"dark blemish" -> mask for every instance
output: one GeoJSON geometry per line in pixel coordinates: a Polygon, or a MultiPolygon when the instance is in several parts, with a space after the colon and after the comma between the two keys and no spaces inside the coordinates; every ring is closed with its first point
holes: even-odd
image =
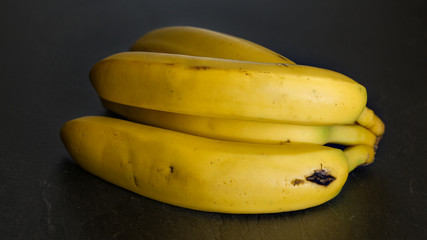
{"type": "Polygon", "coordinates": [[[282,63],[277,63],[278,66],[281,66],[288,67],[288,64],[282,63]]]}
{"type": "Polygon", "coordinates": [[[136,176],[133,176],[133,178],[135,186],[138,186],[138,184],[136,176]]]}
{"type": "Polygon", "coordinates": [[[191,68],[193,68],[197,70],[207,70],[211,68],[208,66],[191,66],[191,68]]]}
{"type": "Polygon", "coordinates": [[[165,65],[172,66],[176,65],[174,64],[176,63],[165,63],[165,65]]]}
{"type": "Polygon", "coordinates": [[[291,181],[291,184],[294,186],[302,184],[305,182],[303,179],[295,179],[291,181]]]}
{"type": "Polygon", "coordinates": [[[239,72],[240,72],[248,76],[251,76],[251,73],[246,70],[241,68],[240,66],[239,68],[239,72]]]}
{"type": "Polygon", "coordinates": [[[336,178],[331,175],[328,175],[328,174],[327,170],[323,169],[319,169],[321,170],[315,170],[313,174],[310,176],[306,177],[306,180],[320,185],[327,186],[336,179],[336,178]]]}
{"type": "Polygon", "coordinates": [[[168,167],[170,168],[170,173],[173,173],[174,171],[174,167],[172,166],[168,167]]]}
{"type": "Polygon", "coordinates": [[[291,142],[291,140],[289,139],[284,140],[286,141],[282,141],[281,140],[280,145],[286,144],[290,144],[291,142]]]}

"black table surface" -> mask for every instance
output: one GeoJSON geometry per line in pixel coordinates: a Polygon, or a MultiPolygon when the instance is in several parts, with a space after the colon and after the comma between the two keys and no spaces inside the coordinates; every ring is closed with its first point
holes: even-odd
{"type": "Polygon", "coordinates": [[[427,84],[427,25],[425,1],[374,1],[370,0],[348,1],[331,0],[283,1],[221,1],[167,1],[163,0],[103,1],[21,1],[3,0],[0,4],[1,49],[0,94],[1,101],[0,136],[0,235],[2,239],[427,239],[427,148],[426,144],[427,98],[425,93],[427,84]],[[95,62],[109,55],[127,50],[134,41],[149,30],[170,25],[188,25],[202,27],[227,33],[254,41],[288,57],[297,63],[331,69],[349,76],[365,86],[368,91],[368,104],[386,123],[386,132],[378,150],[374,164],[353,170],[340,194],[332,200],[320,206],[305,210],[273,214],[239,215],[199,212],[173,206],[142,197],[106,182],[82,170],[67,154],[59,138],[59,128],[68,120],[87,115],[107,115],[89,81],[88,72],[95,62]]]}

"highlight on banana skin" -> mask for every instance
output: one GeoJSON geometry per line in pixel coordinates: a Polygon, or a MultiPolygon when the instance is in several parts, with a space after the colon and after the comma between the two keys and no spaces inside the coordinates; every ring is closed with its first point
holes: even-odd
{"type": "Polygon", "coordinates": [[[350,171],[372,163],[385,129],[384,123],[367,104],[367,89],[356,81],[338,72],[313,66],[298,65],[288,58],[267,48],[236,36],[202,28],[187,26],[170,26],[149,31],[136,40],[129,50],[108,56],[95,63],[90,72],[90,80],[103,106],[117,117],[95,116],[83,116],[66,122],[60,130],[61,139],[70,157],[85,170],[100,178],[144,197],[180,207],[202,211],[235,214],[273,213],[302,210],[318,206],[337,196],[346,183],[350,171]]]}

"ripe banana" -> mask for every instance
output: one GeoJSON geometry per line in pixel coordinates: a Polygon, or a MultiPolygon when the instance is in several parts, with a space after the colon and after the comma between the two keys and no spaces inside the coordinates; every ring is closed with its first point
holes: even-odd
{"type": "Polygon", "coordinates": [[[385,126],[381,119],[370,109],[366,107],[365,108],[361,114],[356,121],[362,126],[366,127],[367,128],[371,131],[377,136],[381,136],[384,134],[385,130],[385,126]]]}
{"type": "Polygon", "coordinates": [[[185,114],[212,117],[262,121],[268,121],[307,125],[353,124],[366,106],[367,97],[366,88],[349,78],[334,71],[308,66],[250,62],[234,60],[189,56],[173,54],[138,52],[126,52],[113,55],[96,63],[90,73],[90,79],[98,94],[103,99],[114,102],[137,107],[185,114]]]}
{"type": "Polygon", "coordinates": [[[372,146],[362,145],[356,145],[345,148],[343,152],[345,156],[348,161],[348,164],[349,172],[353,171],[356,167],[370,164],[374,161],[375,155],[375,150],[372,146]]]}
{"type": "MultiPolygon", "coordinates": [[[[132,45],[130,51],[141,51],[171,53],[207,57],[231,59],[248,61],[272,63],[296,64],[294,62],[276,52],[254,43],[247,40],[210,30],[201,28],[186,26],[172,26],[153,30],[145,34],[132,45]]],[[[360,125],[370,129],[376,136],[382,136],[384,133],[384,124],[381,120],[373,111],[366,107],[366,108],[357,120],[360,125]]]]}
{"type": "Polygon", "coordinates": [[[103,106],[111,111],[124,117],[129,120],[145,124],[209,138],[233,141],[273,144],[304,143],[308,143],[324,145],[328,143],[332,143],[344,145],[364,145],[375,146],[376,142],[376,136],[371,132],[365,128],[358,125],[343,125],[311,126],[295,125],[279,123],[250,121],[231,119],[196,116],[167,112],[141,108],[116,103],[101,99],[103,106]]]}
{"type": "Polygon", "coordinates": [[[174,205],[198,210],[229,213],[269,213],[303,209],[319,205],[335,197],[340,191],[346,181],[350,166],[367,163],[369,159],[365,147],[354,148],[349,155],[338,149],[311,144],[298,144],[278,145],[245,143],[215,140],[111,118],[90,116],[72,120],[64,124],[61,130],[61,138],[71,157],[87,171],[105,180],[146,197],[174,205]]]}
{"type": "Polygon", "coordinates": [[[186,26],[173,26],[156,29],[147,33],[137,40],[130,48],[131,51],[140,51],[157,52],[181,54],[187,55],[238,60],[259,62],[272,63],[296,64],[294,62],[281,55],[266,48],[250,41],[226,34],[206,29],[186,26]]]}

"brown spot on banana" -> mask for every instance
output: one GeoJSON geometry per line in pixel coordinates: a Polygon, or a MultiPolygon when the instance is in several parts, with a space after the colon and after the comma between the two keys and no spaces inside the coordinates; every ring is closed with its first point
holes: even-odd
{"type": "Polygon", "coordinates": [[[307,177],[306,176],[306,180],[323,186],[327,186],[336,179],[334,176],[328,174],[327,170],[323,169],[319,169],[321,170],[315,170],[313,174],[307,177]]]}
{"type": "Polygon", "coordinates": [[[138,186],[138,182],[136,176],[133,176],[133,179],[135,186],[138,186]]]}
{"type": "Polygon", "coordinates": [[[298,185],[306,183],[305,182],[305,180],[301,179],[295,179],[291,181],[291,184],[294,186],[298,185]]]}
{"type": "Polygon", "coordinates": [[[207,70],[212,68],[208,66],[192,66],[189,68],[192,68],[198,70],[207,70]]]}

